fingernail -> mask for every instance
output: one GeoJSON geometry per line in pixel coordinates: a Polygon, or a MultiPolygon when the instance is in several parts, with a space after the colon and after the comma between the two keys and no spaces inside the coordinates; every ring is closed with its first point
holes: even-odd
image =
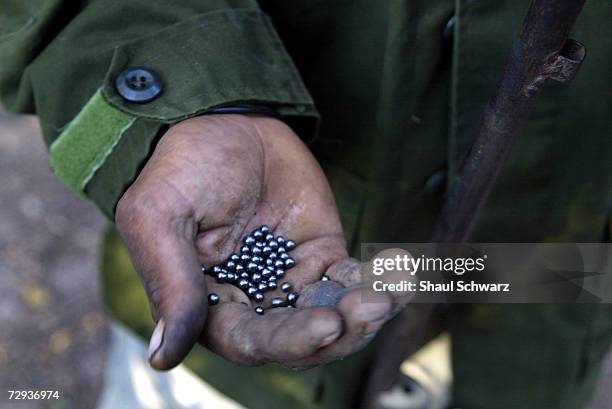
{"type": "Polygon", "coordinates": [[[331,334],[325,337],[322,341],[320,347],[324,347],[330,344],[336,340],[339,336],[341,332],[342,331],[336,331],[331,334]]]}
{"type": "Polygon", "coordinates": [[[152,360],[155,355],[161,347],[163,341],[165,326],[165,322],[162,317],[158,322],[154,330],[150,340],[149,349],[149,360],[152,360]]]}

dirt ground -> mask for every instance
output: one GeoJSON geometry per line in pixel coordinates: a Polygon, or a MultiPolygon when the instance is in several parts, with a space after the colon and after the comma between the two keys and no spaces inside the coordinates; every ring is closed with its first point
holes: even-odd
{"type": "Polygon", "coordinates": [[[99,291],[98,271],[100,242],[106,222],[94,206],[71,194],[51,172],[46,153],[35,118],[10,116],[0,111],[0,408],[94,408],[101,382],[108,337],[106,323],[99,291]],[[7,390],[28,390],[45,389],[58,390],[62,398],[58,401],[8,402],[7,390]]]}
{"type": "MultiPolygon", "coordinates": [[[[46,153],[35,118],[29,117],[17,117],[0,112],[0,409],[17,408],[35,409],[49,407],[57,409],[80,408],[94,408],[100,390],[108,340],[107,321],[101,299],[98,272],[101,240],[107,223],[93,205],[76,197],[54,177],[50,170],[46,153]],[[63,398],[59,401],[9,402],[7,390],[58,389],[63,398]]],[[[609,356],[594,402],[589,409],[612,409],[612,356],[609,356]]]]}

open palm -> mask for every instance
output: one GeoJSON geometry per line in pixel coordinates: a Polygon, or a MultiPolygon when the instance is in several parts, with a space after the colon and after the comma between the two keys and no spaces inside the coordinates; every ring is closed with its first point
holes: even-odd
{"type": "MultiPolygon", "coordinates": [[[[394,300],[382,293],[376,303],[363,303],[359,264],[348,257],[342,230],[333,196],[323,173],[313,156],[296,135],[280,121],[269,118],[239,115],[213,115],[189,119],[174,126],[163,136],[150,159],[135,182],[122,197],[117,209],[117,224],[148,294],[154,318],[158,323],[151,340],[150,361],[155,368],[167,369],[179,363],[198,340],[212,350],[232,361],[248,365],[276,362],[292,368],[305,368],[343,357],[361,349],[390,316],[394,300]],[[221,284],[201,273],[201,265],[210,266],[221,263],[241,248],[243,236],[263,224],[268,225],[273,234],[291,238],[298,246],[291,254],[297,263],[284,278],[300,295],[296,308],[269,308],[264,315],[256,314],[253,307],[257,304],[240,289],[230,284],[221,284]],[[218,305],[207,308],[207,295],[211,291],[222,297],[218,305]],[[320,281],[325,274],[331,281],[320,281]]],[[[267,293],[263,306],[268,307],[271,298],[283,293],[278,289],[267,293]]]]}

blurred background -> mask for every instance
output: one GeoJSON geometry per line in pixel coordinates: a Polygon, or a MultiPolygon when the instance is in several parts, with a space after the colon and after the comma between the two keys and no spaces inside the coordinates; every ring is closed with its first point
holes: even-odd
{"type": "MultiPolygon", "coordinates": [[[[236,379],[229,379],[231,364],[226,376],[221,369],[211,380],[212,387],[198,379],[197,374],[206,377],[209,364],[220,359],[198,348],[187,360],[188,369],[183,366],[169,373],[159,374],[150,370],[146,363],[146,339],[153,328],[146,299],[119,238],[114,230],[93,205],[76,197],[52,174],[36,120],[32,117],[11,115],[0,111],[0,408],[167,408],[237,408],[242,407],[224,398],[214,387],[223,390],[224,385],[235,384],[236,379]],[[56,401],[9,401],[7,390],[59,390],[62,398],[56,401]],[[126,323],[130,330],[118,322],[126,323]]],[[[612,357],[609,358],[591,409],[612,408],[612,357]]],[[[290,382],[271,369],[268,377],[252,387],[264,388],[266,383],[290,382]]],[[[270,402],[270,408],[291,407],[290,403],[270,402]]],[[[252,399],[265,399],[264,394],[256,395],[252,399]]]]}
{"type": "Polygon", "coordinates": [[[148,338],[153,326],[146,299],[119,238],[112,226],[92,204],[75,196],[53,175],[35,117],[10,115],[0,110],[0,409],[75,408],[193,408],[210,407],[222,409],[239,408],[183,367],[167,373],[155,373],[147,365],[147,346],[142,337],[148,338]],[[8,390],[59,390],[60,400],[8,401],[8,390]],[[140,336],[111,317],[115,308],[119,317],[138,332],[140,336]],[[104,294],[113,293],[114,308],[107,307],[104,294]],[[111,289],[104,291],[103,282],[111,289]]]}

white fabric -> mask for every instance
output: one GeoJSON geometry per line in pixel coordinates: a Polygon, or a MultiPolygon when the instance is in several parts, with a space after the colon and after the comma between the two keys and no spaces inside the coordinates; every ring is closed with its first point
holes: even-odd
{"type": "Polygon", "coordinates": [[[108,355],[104,389],[99,400],[97,409],[245,409],[244,407],[226,397],[204,382],[188,369],[181,365],[168,372],[157,372],[150,367],[147,360],[147,346],[134,334],[120,324],[114,323],[111,327],[112,337],[108,355]]]}

